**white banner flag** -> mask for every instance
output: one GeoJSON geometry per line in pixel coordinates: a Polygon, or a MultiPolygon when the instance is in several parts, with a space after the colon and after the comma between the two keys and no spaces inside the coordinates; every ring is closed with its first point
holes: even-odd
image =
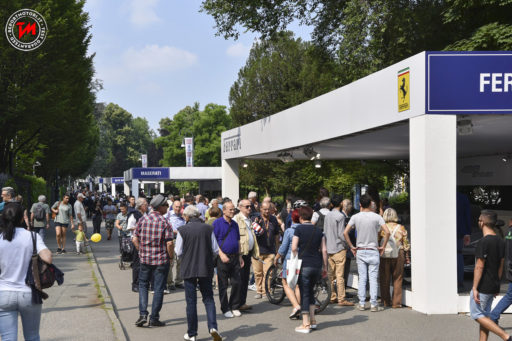
{"type": "Polygon", "coordinates": [[[189,137],[185,137],[184,139],[185,143],[186,161],[186,167],[193,167],[193,149],[194,151],[193,144],[193,138],[189,137]]]}

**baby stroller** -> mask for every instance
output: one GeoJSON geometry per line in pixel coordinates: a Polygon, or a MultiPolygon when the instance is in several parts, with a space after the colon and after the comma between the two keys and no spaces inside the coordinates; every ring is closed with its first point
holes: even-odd
{"type": "Polygon", "coordinates": [[[123,233],[120,237],[120,262],[119,267],[122,271],[126,269],[125,263],[132,262],[134,249],[134,246],[131,240],[131,237],[123,233]]]}

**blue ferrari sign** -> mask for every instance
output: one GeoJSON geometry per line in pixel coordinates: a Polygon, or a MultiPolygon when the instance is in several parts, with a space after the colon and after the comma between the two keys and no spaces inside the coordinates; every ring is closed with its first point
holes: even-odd
{"type": "Polygon", "coordinates": [[[435,114],[499,114],[512,113],[512,52],[426,52],[426,113],[435,114]]]}

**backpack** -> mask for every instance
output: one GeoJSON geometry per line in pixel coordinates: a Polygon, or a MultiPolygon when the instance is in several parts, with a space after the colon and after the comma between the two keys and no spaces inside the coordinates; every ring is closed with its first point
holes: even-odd
{"type": "Polygon", "coordinates": [[[34,210],[34,216],[35,220],[40,221],[44,221],[45,219],[45,212],[44,208],[42,204],[37,204],[34,210]]]}
{"type": "Polygon", "coordinates": [[[316,220],[315,227],[316,227],[323,231],[325,218],[325,217],[326,216],[319,211],[317,212],[319,216],[317,222],[316,220]]]}
{"type": "Polygon", "coordinates": [[[382,256],[384,258],[397,258],[399,253],[399,248],[395,239],[394,236],[396,232],[400,226],[401,225],[397,224],[396,225],[392,232],[391,233],[382,256]]]}

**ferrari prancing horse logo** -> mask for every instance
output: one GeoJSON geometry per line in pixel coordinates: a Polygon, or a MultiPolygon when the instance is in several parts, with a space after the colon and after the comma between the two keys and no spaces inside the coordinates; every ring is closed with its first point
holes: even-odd
{"type": "Polygon", "coordinates": [[[398,111],[401,112],[410,109],[410,72],[408,67],[404,69],[399,71],[398,74],[398,111]]]}

